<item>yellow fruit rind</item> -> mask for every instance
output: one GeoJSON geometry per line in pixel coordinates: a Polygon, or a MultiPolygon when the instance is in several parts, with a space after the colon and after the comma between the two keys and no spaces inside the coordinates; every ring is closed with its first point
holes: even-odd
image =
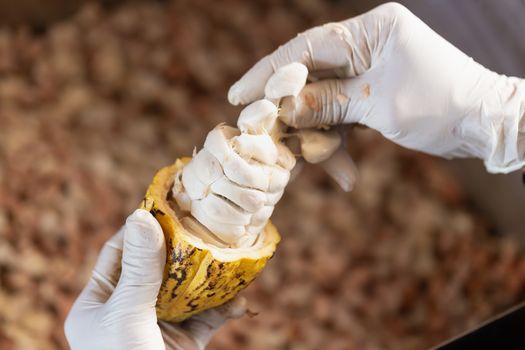
{"type": "Polygon", "coordinates": [[[174,176],[191,158],[181,158],[172,165],[161,169],[155,176],[140,207],[151,212],[161,225],[165,236],[167,248],[167,259],[163,281],[160,288],[156,307],[158,319],[178,322],[207,309],[218,306],[232,299],[241,290],[251,283],[272,256],[280,239],[279,235],[274,225],[269,222],[265,229],[263,246],[257,250],[257,257],[245,257],[232,261],[222,261],[214,257],[211,251],[196,247],[187,241],[183,233],[184,229],[168,201],[173,183],[174,176]]]}

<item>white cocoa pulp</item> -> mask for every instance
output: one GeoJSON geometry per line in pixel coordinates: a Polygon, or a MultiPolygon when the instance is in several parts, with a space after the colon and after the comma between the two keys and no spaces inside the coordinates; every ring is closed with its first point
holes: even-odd
{"type": "Polygon", "coordinates": [[[224,125],[219,125],[209,133],[203,147],[183,169],[176,175],[172,195],[186,219],[181,221],[188,231],[211,244],[230,247],[248,246],[254,243],[269,219],[274,207],[288,182],[293,165],[291,159],[295,160],[289,149],[279,141],[274,141],[264,128],[262,134],[242,133],[238,130],[224,125]],[[279,159],[284,166],[279,165],[279,159]]]}
{"type": "MultiPolygon", "coordinates": [[[[267,98],[254,102],[243,109],[238,119],[237,128],[221,125],[210,131],[201,150],[195,154],[193,158],[175,177],[172,194],[179,207],[178,212],[182,215],[181,222],[186,230],[206,243],[224,247],[249,247],[255,243],[266,225],[290,178],[290,173],[296,162],[294,155],[281,141],[281,126],[278,120],[278,105],[281,98],[292,95],[297,96],[306,83],[308,71],[303,64],[293,63],[279,69],[268,81],[265,91],[267,98]]],[[[334,137],[319,137],[304,151],[310,159],[319,159],[318,154],[324,154],[335,146],[334,137]]],[[[305,136],[312,138],[313,134],[305,136]]]]}

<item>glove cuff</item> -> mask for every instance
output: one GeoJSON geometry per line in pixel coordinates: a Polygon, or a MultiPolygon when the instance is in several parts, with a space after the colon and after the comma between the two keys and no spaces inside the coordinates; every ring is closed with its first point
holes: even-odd
{"type": "Polygon", "coordinates": [[[487,130],[490,130],[487,141],[491,143],[490,154],[485,159],[484,163],[488,172],[493,173],[508,173],[519,169],[525,166],[525,80],[512,77],[504,77],[506,81],[504,85],[501,89],[497,89],[497,93],[495,97],[501,105],[500,114],[491,120],[491,124],[487,130]]]}

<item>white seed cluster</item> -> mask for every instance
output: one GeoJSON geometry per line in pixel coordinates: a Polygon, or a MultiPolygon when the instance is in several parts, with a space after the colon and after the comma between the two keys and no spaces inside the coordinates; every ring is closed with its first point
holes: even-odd
{"type": "Polygon", "coordinates": [[[236,128],[220,125],[209,132],[203,147],[183,169],[176,176],[172,193],[181,210],[192,214],[181,220],[185,227],[202,237],[212,233],[215,238],[226,246],[243,247],[252,245],[267,223],[290,178],[290,171],[295,165],[295,158],[291,151],[281,142],[277,106],[280,99],[286,96],[296,96],[305,85],[308,71],[303,64],[293,63],[278,69],[266,84],[265,93],[268,99],[261,99],[245,107],[240,114],[236,128]]]}

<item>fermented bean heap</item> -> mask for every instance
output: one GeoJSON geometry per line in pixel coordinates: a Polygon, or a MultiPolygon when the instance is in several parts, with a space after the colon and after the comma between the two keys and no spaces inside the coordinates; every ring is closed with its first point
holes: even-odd
{"type": "Polygon", "coordinates": [[[290,172],[295,164],[295,155],[282,143],[283,126],[278,119],[278,108],[281,97],[298,95],[306,81],[308,70],[301,64],[293,63],[277,70],[267,83],[265,91],[266,97],[247,106],[240,114],[236,128],[221,124],[209,132],[202,149],[194,154],[193,158],[183,158],[158,172],[148,190],[142,206],[153,214],[161,225],[165,234],[168,252],[164,278],[158,297],[157,313],[161,320],[181,321],[203,310],[217,306],[231,299],[253,280],[273,254],[280,239],[279,234],[269,219],[290,178],[290,172]]]}

